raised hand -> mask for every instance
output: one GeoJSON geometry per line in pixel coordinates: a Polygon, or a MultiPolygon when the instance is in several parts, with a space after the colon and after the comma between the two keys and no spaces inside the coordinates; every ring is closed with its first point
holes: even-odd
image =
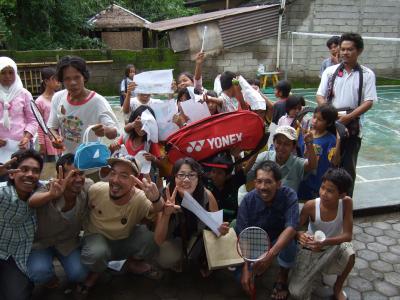
{"type": "Polygon", "coordinates": [[[202,52],[198,52],[196,55],[195,60],[196,64],[202,64],[204,62],[205,58],[205,53],[204,51],[202,52]]]}
{"type": "Polygon", "coordinates": [[[148,179],[144,178],[143,178],[141,182],[136,176],[131,175],[136,183],[144,192],[146,196],[150,201],[154,202],[158,200],[160,196],[160,192],[159,192],[157,187],[155,183],[148,179]]]}
{"type": "Polygon", "coordinates": [[[0,176],[2,176],[8,174],[16,173],[20,171],[19,169],[9,169],[11,165],[17,161],[17,158],[15,157],[1,165],[0,166],[0,176]]]}
{"type": "Polygon", "coordinates": [[[130,82],[127,86],[127,94],[130,95],[132,91],[134,91],[137,86],[138,85],[134,82],[130,82]]]}
{"type": "Polygon", "coordinates": [[[53,199],[56,199],[62,196],[70,180],[75,174],[78,170],[72,170],[64,179],[64,172],[62,166],[59,166],[57,178],[52,180],[50,180],[50,185],[49,192],[53,199]]]}
{"type": "Polygon", "coordinates": [[[176,201],[177,188],[175,187],[174,191],[173,192],[171,196],[169,188],[168,186],[166,189],[166,201],[164,205],[163,214],[169,216],[172,214],[176,213],[180,210],[180,206],[179,205],[175,205],[176,201]]]}

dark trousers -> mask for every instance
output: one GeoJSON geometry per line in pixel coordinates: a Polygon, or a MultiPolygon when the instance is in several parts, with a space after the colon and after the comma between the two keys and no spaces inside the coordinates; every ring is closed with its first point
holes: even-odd
{"type": "Polygon", "coordinates": [[[353,180],[353,183],[348,193],[349,197],[353,195],[354,185],[356,177],[356,168],[358,155],[361,145],[362,139],[356,136],[351,136],[342,140],[341,142],[341,162],[340,166],[346,170],[351,176],[353,180]]]}
{"type": "Polygon", "coordinates": [[[33,284],[29,279],[16,265],[14,260],[11,257],[7,260],[0,259],[0,300],[27,300],[31,299],[32,292],[33,288],[33,284]]]}

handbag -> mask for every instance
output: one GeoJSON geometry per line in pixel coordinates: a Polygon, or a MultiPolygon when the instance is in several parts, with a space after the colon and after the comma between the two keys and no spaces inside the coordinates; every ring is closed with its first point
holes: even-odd
{"type": "Polygon", "coordinates": [[[107,160],[111,157],[111,152],[105,144],[100,143],[100,138],[94,142],[89,142],[89,134],[91,129],[97,125],[90,125],[85,131],[83,137],[83,142],[77,149],[75,153],[74,164],[79,170],[87,170],[91,169],[100,168],[108,165],[107,160]]]}

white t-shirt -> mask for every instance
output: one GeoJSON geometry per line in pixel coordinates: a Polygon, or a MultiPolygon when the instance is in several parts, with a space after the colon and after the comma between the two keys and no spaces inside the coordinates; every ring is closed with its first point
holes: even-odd
{"type": "Polygon", "coordinates": [[[124,112],[124,117],[127,122],[132,112],[142,105],[146,105],[151,107],[156,104],[160,102],[161,100],[150,98],[148,102],[145,104],[141,103],[137,98],[138,97],[132,97],[134,98],[130,98],[130,110],[128,114],[125,114],[124,112]]]}
{"type": "MultiPolygon", "coordinates": [[[[88,126],[98,124],[100,123],[106,126],[118,128],[118,121],[109,104],[104,97],[92,91],[86,99],[81,104],[77,105],[71,103],[69,97],[67,89],[58,92],[53,96],[50,114],[47,124],[49,128],[57,129],[61,129],[61,134],[64,139],[64,144],[66,148],[63,153],[75,153],[76,149],[82,142],[83,135],[88,126]]],[[[97,138],[92,130],[89,135],[89,141],[96,141],[97,138]]]]}
{"type": "MultiPolygon", "coordinates": [[[[347,73],[344,69],[342,77],[337,76],[334,83],[333,91],[334,95],[331,103],[337,108],[343,108],[348,107],[353,109],[358,106],[359,71],[347,73]]],[[[363,83],[361,103],[368,100],[377,101],[377,96],[375,82],[375,74],[368,68],[364,66],[361,66],[363,74],[363,83]]],[[[316,95],[322,96],[326,98],[328,93],[328,84],[331,77],[339,66],[339,64],[326,68],[322,75],[320,84],[316,95]]]]}

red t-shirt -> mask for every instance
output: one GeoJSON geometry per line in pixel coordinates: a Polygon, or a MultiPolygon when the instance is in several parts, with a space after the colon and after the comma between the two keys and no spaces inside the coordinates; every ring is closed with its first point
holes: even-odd
{"type": "MultiPolygon", "coordinates": [[[[144,147],[145,143],[143,143],[138,147],[134,149],[132,140],[128,138],[124,141],[123,137],[121,136],[118,141],[118,144],[122,145],[123,144],[124,144],[127,150],[130,155],[134,156],[139,152],[142,150],[144,150],[144,147]]],[[[158,143],[151,143],[150,145],[150,149],[149,153],[153,155],[157,158],[160,158],[161,156],[160,148],[158,143]]]]}

